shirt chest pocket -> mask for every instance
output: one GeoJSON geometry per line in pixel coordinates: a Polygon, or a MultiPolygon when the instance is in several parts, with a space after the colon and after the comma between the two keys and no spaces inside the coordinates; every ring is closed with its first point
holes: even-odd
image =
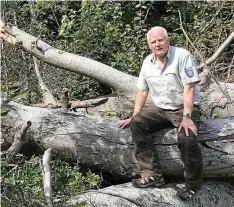
{"type": "Polygon", "coordinates": [[[169,90],[181,91],[183,88],[182,82],[180,78],[176,72],[170,71],[165,72],[163,73],[163,77],[166,87],[168,87],[169,90]]]}
{"type": "Polygon", "coordinates": [[[162,76],[157,74],[155,74],[151,75],[153,74],[149,75],[146,76],[147,82],[150,87],[155,87],[153,88],[158,87],[156,88],[161,87],[162,83],[163,85],[164,80],[162,76]]]}

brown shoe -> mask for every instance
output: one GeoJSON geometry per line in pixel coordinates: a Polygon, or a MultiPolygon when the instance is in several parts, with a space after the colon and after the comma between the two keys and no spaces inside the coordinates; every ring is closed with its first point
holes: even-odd
{"type": "Polygon", "coordinates": [[[157,177],[159,176],[152,176],[148,177],[144,177],[137,179],[132,179],[132,185],[135,187],[139,188],[156,187],[160,187],[165,184],[165,181],[163,176],[157,177]]]}

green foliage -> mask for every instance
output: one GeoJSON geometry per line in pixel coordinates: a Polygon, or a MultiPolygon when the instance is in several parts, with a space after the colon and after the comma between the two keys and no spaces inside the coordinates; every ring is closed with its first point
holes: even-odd
{"type": "Polygon", "coordinates": [[[4,177],[4,180],[3,178],[2,183],[7,184],[15,185],[15,179],[11,177],[4,177]]]}
{"type": "Polygon", "coordinates": [[[8,165],[9,164],[5,161],[0,161],[0,166],[3,167],[7,167],[8,165]]]}
{"type": "Polygon", "coordinates": [[[79,202],[81,203],[76,203],[74,207],[85,207],[86,206],[86,202],[79,202]]]}
{"type": "MultiPolygon", "coordinates": [[[[19,166],[15,166],[13,167],[9,166],[7,162],[1,160],[1,168],[2,174],[1,181],[4,191],[2,198],[7,200],[11,200],[11,202],[16,203],[22,202],[19,196],[15,196],[15,191],[22,189],[27,199],[28,198],[44,201],[43,176],[40,161],[41,163],[41,157],[32,157],[19,166]],[[12,190],[12,186],[16,186],[15,190],[12,190]]],[[[99,180],[98,176],[89,171],[84,175],[80,173],[75,170],[66,162],[58,159],[51,161],[51,165],[53,198],[69,197],[79,192],[87,190],[93,188],[98,184],[99,180]]],[[[79,203],[80,206],[84,205],[84,203],[79,203]]]]}
{"type": "Polygon", "coordinates": [[[90,189],[96,186],[98,186],[97,185],[99,181],[99,176],[98,176],[94,174],[90,171],[88,171],[85,176],[80,173],[74,173],[73,172],[72,177],[69,181],[69,184],[68,184],[72,194],[75,195],[87,189],[90,189]]]}
{"type": "MultiPolygon", "coordinates": [[[[6,175],[1,177],[1,182],[2,184],[6,184],[15,185],[15,179],[9,175],[6,175]]],[[[7,162],[6,161],[2,161],[0,162],[1,168],[1,172],[3,170],[2,167],[8,167],[9,166],[7,162]]]]}
{"type": "MultiPolygon", "coordinates": [[[[17,16],[16,21],[19,27],[28,32],[30,32],[33,27],[37,37],[41,35],[41,39],[57,48],[73,53],[93,59],[135,76],[138,76],[143,58],[150,53],[146,43],[146,33],[149,28],[157,25],[165,27],[168,31],[171,38],[171,44],[189,49],[195,56],[198,64],[201,62],[200,57],[195,54],[194,49],[186,39],[180,28],[178,10],[180,10],[182,16],[183,26],[190,38],[201,52],[205,59],[209,58],[226,38],[234,28],[234,23],[231,10],[233,6],[231,2],[222,1],[218,2],[206,1],[202,2],[190,1],[179,2],[173,1],[91,1],[84,0],[80,1],[48,1],[36,0],[34,6],[30,6],[28,2],[15,1],[2,4],[8,21],[15,22],[14,13],[17,16]],[[36,12],[36,20],[32,21],[30,10],[36,12]]],[[[49,66],[42,63],[40,69],[42,77],[49,89],[51,89],[55,97],[59,99],[61,89],[65,87],[72,91],[71,96],[72,100],[77,99],[81,100],[95,98],[101,95],[112,93],[112,90],[95,81],[83,76],[49,66]]],[[[26,53],[23,55],[14,47],[8,46],[3,53],[7,60],[3,66],[2,80],[4,85],[8,83],[10,85],[16,81],[21,82],[22,91],[30,89],[31,93],[29,103],[35,103],[40,101],[42,97],[38,92],[38,82],[33,67],[32,57],[26,53]]],[[[232,59],[233,51],[230,46],[217,62],[226,68],[232,59]]],[[[221,77],[225,78],[225,74],[221,77]]]]}
{"type": "Polygon", "coordinates": [[[19,94],[13,97],[12,96],[12,100],[23,99],[27,99],[27,92],[26,92],[19,94]]]}

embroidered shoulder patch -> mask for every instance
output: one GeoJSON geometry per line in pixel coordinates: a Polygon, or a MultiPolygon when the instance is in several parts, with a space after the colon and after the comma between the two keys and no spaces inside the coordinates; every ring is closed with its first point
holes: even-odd
{"type": "Polygon", "coordinates": [[[192,78],[194,76],[193,67],[189,67],[191,68],[187,68],[186,67],[185,72],[187,76],[187,77],[192,78]]]}

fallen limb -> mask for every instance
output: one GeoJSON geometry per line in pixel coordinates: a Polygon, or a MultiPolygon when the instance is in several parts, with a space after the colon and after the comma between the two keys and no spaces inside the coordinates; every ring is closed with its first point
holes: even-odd
{"type": "Polygon", "coordinates": [[[9,24],[5,29],[6,33],[1,36],[2,39],[12,44],[21,43],[20,47],[28,52],[37,58],[47,63],[56,67],[61,68],[90,77],[111,88],[120,93],[123,93],[131,95],[132,91],[136,91],[136,84],[137,78],[117,70],[104,64],[88,58],[73,54],[57,49],[53,47],[33,36],[21,30],[14,26],[10,26],[9,24]],[[35,43],[37,40],[37,47],[32,47],[32,43],[35,43]]]}
{"type": "Polygon", "coordinates": [[[43,156],[43,168],[44,188],[44,192],[47,204],[48,207],[53,207],[53,197],[51,181],[51,167],[50,169],[51,153],[52,149],[50,148],[46,150],[43,156]]]}
{"type": "Polygon", "coordinates": [[[212,56],[203,63],[198,66],[198,70],[201,70],[205,65],[209,65],[213,63],[223,52],[226,48],[228,46],[233,42],[234,38],[234,32],[232,32],[229,36],[220,46],[212,56]]]}
{"type": "MultiPolygon", "coordinates": [[[[93,99],[81,101],[70,101],[69,100],[68,105],[70,105],[70,107],[69,109],[71,110],[79,108],[86,108],[98,106],[104,103],[109,99],[107,98],[100,98],[96,99],[93,99]]],[[[51,104],[47,104],[44,103],[40,104],[34,104],[31,106],[35,107],[44,108],[55,109],[62,108],[63,103],[56,103],[55,105],[51,104]]]]}
{"type": "Polygon", "coordinates": [[[104,103],[109,99],[107,98],[99,98],[97,99],[93,99],[82,101],[73,101],[69,102],[71,103],[71,109],[82,108],[86,108],[93,107],[104,103]]]}

